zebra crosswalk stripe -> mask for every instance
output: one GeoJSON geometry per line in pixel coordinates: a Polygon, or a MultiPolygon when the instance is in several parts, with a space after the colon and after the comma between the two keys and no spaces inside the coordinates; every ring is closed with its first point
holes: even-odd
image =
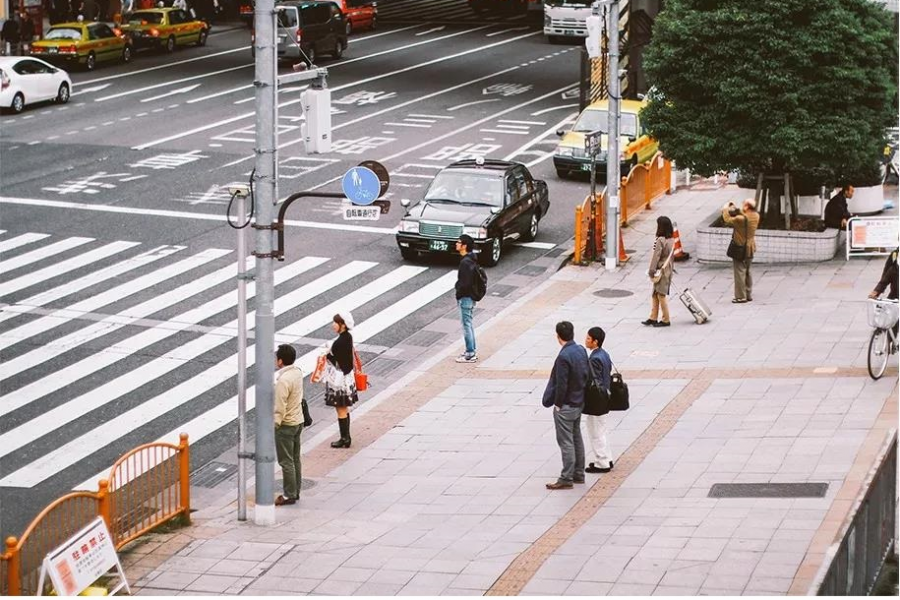
{"type": "Polygon", "coordinates": [[[117,241],[75,256],[61,262],[36,270],[12,280],[3,283],[0,293],[0,297],[4,297],[37,284],[81,268],[139,245],[138,242],[117,241]]]}
{"type": "MultiPolygon", "coordinates": [[[[353,331],[354,342],[358,344],[367,340],[453,289],[456,279],[456,272],[451,272],[418,289],[394,304],[359,324],[353,331]]],[[[237,411],[237,396],[231,398],[171,431],[156,441],[177,440],[181,432],[188,433],[191,444],[196,443],[236,419],[237,411]]],[[[304,373],[311,373],[320,350],[316,350],[306,353],[295,362],[304,373]]],[[[98,479],[107,477],[109,470],[104,470],[78,485],[75,489],[96,489],[98,479]]],[[[233,376],[236,357],[232,356],[215,367],[221,366],[233,376]]],[[[255,406],[255,393],[252,387],[247,394],[247,409],[252,410],[255,406]]],[[[164,395],[146,402],[142,406],[153,405],[168,398],[176,390],[171,390],[164,395]]],[[[150,462],[129,475],[129,480],[139,476],[154,465],[150,462]]],[[[255,350],[250,347],[247,352],[248,367],[254,362],[255,350]]],[[[282,335],[285,330],[280,330],[277,335],[282,335]]],[[[6,486],[6,478],[0,484],[6,486]]]]}
{"type": "Polygon", "coordinates": [[[47,238],[50,234],[34,233],[28,233],[0,242],[0,253],[6,252],[24,245],[47,238]]]}
{"type": "MultiPolygon", "coordinates": [[[[106,422],[102,426],[70,441],[0,480],[0,486],[21,487],[32,487],[91,454],[95,449],[113,442],[137,424],[144,424],[177,408],[202,392],[222,383],[234,376],[236,358],[231,356],[189,380],[142,404],[106,422]]],[[[32,428],[42,432],[58,423],[62,413],[71,419],[87,413],[92,404],[107,403],[124,393],[181,366],[181,360],[193,359],[229,339],[236,333],[235,320],[145,365],[140,369],[110,382],[101,388],[67,403],[68,409],[55,415],[50,414],[65,408],[61,406],[23,425],[0,436],[0,448],[3,456],[35,439],[32,428]],[[124,384],[127,379],[140,379],[137,386],[124,384]]],[[[374,267],[376,262],[354,261],[312,282],[275,299],[275,316],[292,310],[320,294],[374,267]]],[[[280,269],[275,273],[287,270],[297,262],[280,269]]],[[[255,310],[248,314],[248,321],[252,320],[255,310]]],[[[254,363],[252,357],[248,362],[248,367],[254,363]]]]}
{"type": "Polygon", "coordinates": [[[31,251],[3,261],[0,265],[4,272],[10,272],[17,269],[54,256],[90,242],[94,241],[94,238],[80,237],[74,237],[62,240],[36,250],[31,251]]]}
{"type": "Polygon", "coordinates": [[[145,266],[185,249],[185,246],[161,246],[79,278],[65,284],[56,286],[52,289],[24,299],[11,306],[4,307],[0,313],[0,323],[22,314],[27,314],[36,310],[41,307],[108,280],[116,278],[129,272],[145,266]]]}

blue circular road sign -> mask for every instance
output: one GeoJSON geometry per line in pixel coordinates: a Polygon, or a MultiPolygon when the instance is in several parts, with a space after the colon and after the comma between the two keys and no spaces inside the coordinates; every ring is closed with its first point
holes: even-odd
{"type": "Polygon", "coordinates": [[[344,194],[353,204],[360,205],[370,205],[379,197],[381,190],[381,183],[378,177],[372,170],[365,167],[356,166],[347,171],[342,179],[342,189],[344,194]]]}

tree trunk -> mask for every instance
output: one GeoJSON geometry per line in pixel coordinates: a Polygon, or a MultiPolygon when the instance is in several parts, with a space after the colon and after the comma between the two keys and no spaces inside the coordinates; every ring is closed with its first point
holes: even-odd
{"type": "Polygon", "coordinates": [[[791,216],[792,202],[790,186],[790,174],[786,171],[783,176],[784,180],[784,196],[783,194],[784,202],[784,220],[785,230],[790,230],[791,222],[791,216]]]}
{"type": "Polygon", "coordinates": [[[761,204],[762,200],[762,191],[764,179],[764,175],[761,171],[759,174],[758,172],[757,182],[754,199],[756,203],[757,211],[762,210],[761,204]]]}

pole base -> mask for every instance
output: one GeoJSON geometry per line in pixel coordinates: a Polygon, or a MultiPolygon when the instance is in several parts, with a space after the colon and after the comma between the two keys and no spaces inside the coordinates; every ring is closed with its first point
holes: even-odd
{"type": "Polygon", "coordinates": [[[605,268],[608,270],[615,270],[617,266],[617,259],[614,257],[607,257],[605,260],[605,268]]]}
{"type": "Polygon", "coordinates": [[[275,508],[274,504],[262,505],[257,504],[254,508],[254,524],[261,526],[270,526],[276,524],[275,513],[275,508]]]}

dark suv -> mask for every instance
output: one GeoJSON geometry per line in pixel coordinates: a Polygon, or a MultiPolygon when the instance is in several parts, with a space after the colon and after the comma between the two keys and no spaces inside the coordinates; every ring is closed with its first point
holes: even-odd
{"type": "MultiPolygon", "coordinates": [[[[333,1],[313,1],[296,1],[276,2],[277,24],[276,39],[278,60],[303,60],[309,64],[314,64],[320,55],[327,54],[340,59],[349,45],[346,30],[346,20],[340,9],[333,1]]],[[[255,28],[251,36],[251,53],[255,58],[255,28]]]]}
{"type": "Polygon", "coordinates": [[[413,260],[421,253],[455,253],[455,241],[464,233],[474,238],[481,262],[488,266],[496,265],[501,257],[504,243],[510,241],[532,241],[537,236],[540,219],[549,211],[548,187],[544,181],[535,179],[522,163],[478,158],[456,162],[441,170],[435,177],[422,200],[410,206],[408,201],[400,201],[408,208],[396,235],[397,242],[404,259],[413,260]]]}

